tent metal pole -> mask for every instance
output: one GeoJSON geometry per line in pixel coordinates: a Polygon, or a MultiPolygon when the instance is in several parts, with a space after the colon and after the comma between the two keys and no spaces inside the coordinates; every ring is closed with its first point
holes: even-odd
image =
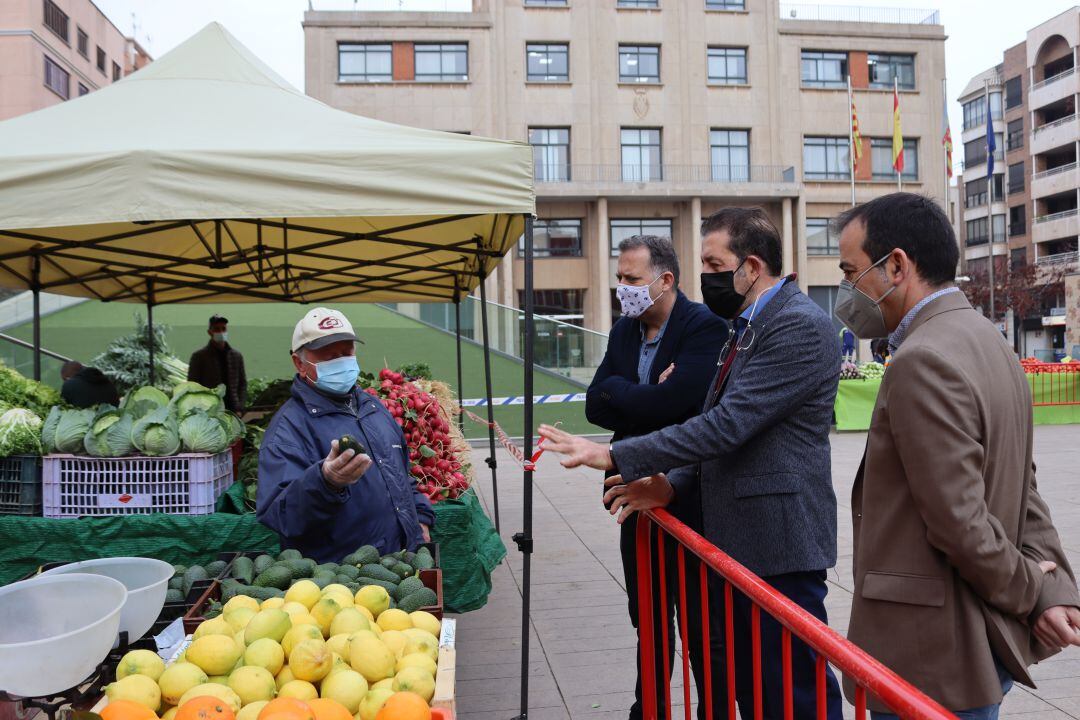
{"type": "MultiPolygon", "coordinates": [[[[456,350],[457,368],[457,389],[459,397],[459,403],[463,403],[465,399],[463,386],[462,345],[460,295],[458,291],[455,291],[454,303],[455,317],[456,350]]],[[[458,421],[459,429],[464,435],[464,407],[462,404],[461,411],[458,415],[458,421]]]]}
{"type": "Polygon", "coordinates": [[[485,397],[486,401],[490,456],[485,460],[491,470],[494,516],[496,532],[500,532],[500,519],[497,484],[497,465],[495,443],[494,419],[493,415],[489,336],[487,307],[486,276],[482,266],[478,273],[481,303],[482,338],[483,344],[485,379],[485,397]]]}
{"type": "Polygon", "coordinates": [[[155,380],[154,353],[155,338],[153,327],[153,313],[154,297],[153,288],[154,282],[152,278],[148,278],[146,282],[147,292],[147,333],[149,364],[149,384],[154,386],[155,380]]]}
{"type": "Polygon", "coordinates": [[[40,261],[39,256],[35,254],[32,261],[32,279],[33,319],[33,380],[41,382],[41,319],[40,296],[40,261]]]}
{"type": "MultiPolygon", "coordinates": [[[[512,537],[522,555],[522,613],[520,713],[519,720],[527,720],[528,711],[530,631],[531,565],[531,554],[533,550],[533,472],[531,464],[525,467],[523,479],[523,530],[512,537]]],[[[533,263],[534,259],[533,238],[533,216],[526,213],[524,236],[524,299],[523,304],[524,320],[523,356],[524,388],[524,413],[523,430],[524,456],[527,463],[533,454],[533,418],[534,340],[533,263]]]]}

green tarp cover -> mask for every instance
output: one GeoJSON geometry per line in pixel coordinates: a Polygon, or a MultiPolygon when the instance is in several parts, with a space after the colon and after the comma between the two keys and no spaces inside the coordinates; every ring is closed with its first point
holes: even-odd
{"type": "Polygon", "coordinates": [[[447,611],[461,613],[483,608],[491,589],[491,573],[506,555],[506,548],[481,506],[473,490],[469,490],[459,499],[443,501],[434,505],[436,520],[431,539],[439,543],[440,557],[443,579],[444,607],[447,611]]]}
{"type": "MultiPolygon", "coordinates": [[[[869,429],[873,410],[882,379],[840,380],[834,407],[837,431],[864,431],[869,429]]],[[[1035,373],[1027,376],[1035,403],[1058,402],[1070,398],[1075,399],[1080,398],[1080,373],[1059,374],[1035,373]]],[[[1039,425],[1064,424],[1080,424],[1080,404],[1067,405],[1037,405],[1033,408],[1034,424],[1039,425]]]]}

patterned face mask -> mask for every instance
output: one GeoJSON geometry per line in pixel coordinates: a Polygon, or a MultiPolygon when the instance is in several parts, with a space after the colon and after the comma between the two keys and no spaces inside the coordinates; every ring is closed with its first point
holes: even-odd
{"type": "Polygon", "coordinates": [[[641,286],[618,284],[616,290],[616,295],[620,302],[622,315],[631,318],[638,318],[654,304],[665,292],[661,292],[654,300],[650,294],[650,287],[659,279],[659,276],[648,284],[641,286]]]}

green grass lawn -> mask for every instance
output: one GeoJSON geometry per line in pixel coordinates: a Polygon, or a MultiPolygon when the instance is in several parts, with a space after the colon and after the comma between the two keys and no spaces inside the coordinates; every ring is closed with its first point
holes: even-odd
{"type": "MultiPolygon", "coordinates": [[[[294,374],[288,348],[294,325],[311,306],[279,303],[252,304],[190,305],[165,305],[154,308],[154,322],[169,326],[168,343],[172,352],[186,362],[192,352],[207,342],[206,326],[209,315],[217,313],[229,318],[229,343],[243,354],[248,377],[282,378],[294,374]]],[[[364,344],[356,348],[361,369],[374,372],[385,365],[393,367],[416,362],[428,363],[435,378],[456,385],[455,337],[373,304],[341,304],[334,306],[347,315],[364,344]]],[[[132,332],[135,313],[145,314],[145,309],[135,305],[89,301],[42,318],[42,347],[89,364],[115,337],[132,332]]],[[[536,406],[536,423],[561,421],[568,430],[576,432],[601,432],[585,421],[583,402],[536,406]]],[[[522,363],[494,354],[491,359],[493,396],[521,395],[523,391],[522,363]]],[[[484,396],[484,373],[482,348],[474,344],[463,342],[463,391],[467,399],[484,396]]],[[[538,371],[534,380],[535,394],[579,392],[581,387],[560,378],[538,371]]],[[[522,407],[496,408],[496,419],[512,437],[522,435],[522,407]]],[[[7,330],[9,334],[29,341],[33,337],[30,323],[7,330]]],[[[486,428],[466,420],[467,437],[485,436],[486,428]]],[[[51,383],[59,382],[55,365],[50,363],[44,379],[51,383]]],[[[486,417],[482,409],[475,412],[486,417]]]]}

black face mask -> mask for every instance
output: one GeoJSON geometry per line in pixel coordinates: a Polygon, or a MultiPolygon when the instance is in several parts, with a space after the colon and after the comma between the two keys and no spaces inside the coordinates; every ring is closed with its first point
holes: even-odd
{"type": "MultiPolygon", "coordinates": [[[[736,317],[746,298],[746,293],[739,293],[734,286],[734,275],[743,264],[745,260],[733,271],[725,271],[701,274],[701,290],[704,303],[714,314],[729,320],[736,317]]],[[[746,291],[748,292],[752,288],[753,284],[746,291]]]]}

